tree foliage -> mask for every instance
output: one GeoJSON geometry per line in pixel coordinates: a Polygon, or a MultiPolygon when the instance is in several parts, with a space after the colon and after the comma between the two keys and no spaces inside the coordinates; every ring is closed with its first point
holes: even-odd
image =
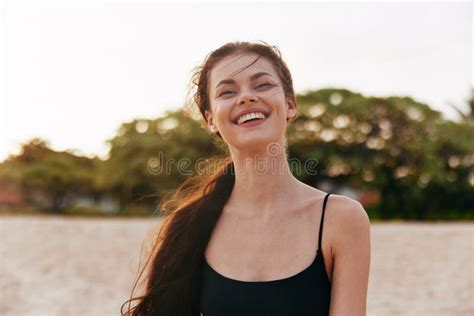
{"type": "MultiPolygon", "coordinates": [[[[423,219],[446,210],[457,210],[472,215],[474,208],[474,124],[468,118],[457,122],[444,119],[441,113],[409,97],[370,97],[344,89],[323,89],[307,92],[297,96],[299,115],[287,131],[290,165],[297,178],[315,187],[329,181],[337,187],[346,186],[362,191],[377,191],[380,197],[378,204],[371,209],[371,215],[386,219],[391,218],[423,219]]],[[[42,139],[35,139],[24,145],[20,154],[12,156],[0,165],[0,183],[14,184],[29,196],[40,191],[48,202],[46,208],[54,212],[61,212],[67,205],[69,197],[79,194],[110,195],[120,201],[121,209],[133,208],[141,205],[152,213],[159,200],[184,180],[198,172],[198,162],[226,151],[225,144],[203,128],[203,124],[182,111],[169,111],[164,116],[154,119],[139,118],[122,124],[114,137],[108,140],[109,152],[107,159],[80,157],[69,151],[61,152],[53,151],[42,139]]]]}

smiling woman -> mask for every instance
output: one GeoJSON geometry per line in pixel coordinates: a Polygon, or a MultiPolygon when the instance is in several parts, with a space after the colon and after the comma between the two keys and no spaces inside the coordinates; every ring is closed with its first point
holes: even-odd
{"type": "Polygon", "coordinates": [[[217,165],[216,172],[210,175],[202,174],[185,182],[170,199],[162,203],[164,221],[157,235],[150,255],[137,279],[147,270],[145,293],[124,303],[121,311],[128,302],[127,315],[361,315],[365,315],[370,258],[370,224],[367,214],[359,202],[345,196],[328,193],[304,184],[293,176],[288,165],[286,132],[288,124],[296,118],[297,110],[291,75],[277,48],[263,43],[236,42],[226,44],[210,53],[202,65],[196,69],[192,79],[196,89],[193,100],[203,118],[203,126],[225,142],[229,155],[217,165]],[[131,301],[139,301],[132,309],[131,301]]]}
{"type": "MultiPolygon", "coordinates": [[[[268,143],[277,142],[284,139],[287,121],[296,115],[296,104],[292,87],[288,89],[290,92],[286,96],[283,82],[276,68],[268,58],[263,58],[260,54],[249,52],[244,52],[231,55],[216,63],[210,72],[209,79],[209,85],[210,107],[204,111],[210,131],[219,135],[228,144],[233,155],[239,153],[249,157],[252,151],[256,154],[262,153],[268,143]],[[257,118],[258,112],[262,116],[260,121],[254,121],[243,123],[243,119],[249,120],[257,118]],[[238,119],[242,119],[239,125],[238,119]]],[[[291,80],[291,77],[287,71],[287,78],[291,80]]]]}

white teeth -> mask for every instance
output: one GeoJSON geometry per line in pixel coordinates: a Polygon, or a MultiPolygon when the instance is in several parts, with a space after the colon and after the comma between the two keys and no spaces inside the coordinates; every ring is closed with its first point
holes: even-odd
{"type": "Polygon", "coordinates": [[[237,120],[237,122],[239,125],[243,123],[248,120],[256,118],[265,119],[265,115],[263,113],[259,112],[251,112],[253,113],[249,113],[242,116],[237,120]]]}

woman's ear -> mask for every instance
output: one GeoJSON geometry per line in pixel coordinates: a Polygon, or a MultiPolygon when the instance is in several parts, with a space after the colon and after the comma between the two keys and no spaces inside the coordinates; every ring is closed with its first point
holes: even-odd
{"type": "Polygon", "coordinates": [[[208,128],[212,133],[217,133],[218,131],[216,126],[215,126],[212,113],[207,110],[205,110],[205,114],[208,128]]]}
{"type": "Polygon", "coordinates": [[[297,112],[296,109],[296,105],[294,101],[290,99],[287,99],[287,117],[288,119],[292,119],[296,116],[297,112]]]}

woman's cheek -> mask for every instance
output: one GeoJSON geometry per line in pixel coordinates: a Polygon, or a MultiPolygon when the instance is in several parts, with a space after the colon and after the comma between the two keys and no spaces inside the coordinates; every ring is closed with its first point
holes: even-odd
{"type": "Polygon", "coordinates": [[[277,90],[268,90],[263,97],[269,100],[275,101],[283,97],[284,100],[284,95],[283,91],[277,90]]]}
{"type": "Polygon", "coordinates": [[[222,123],[228,122],[228,121],[230,118],[231,103],[229,102],[218,102],[220,103],[216,104],[216,108],[218,112],[217,115],[219,119],[222,123]]]}

